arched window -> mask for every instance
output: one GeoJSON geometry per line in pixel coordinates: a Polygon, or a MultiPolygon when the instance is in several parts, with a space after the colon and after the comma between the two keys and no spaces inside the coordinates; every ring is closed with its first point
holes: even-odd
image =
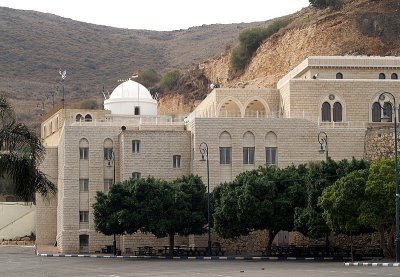
{"type": "Polygon", "coordinates": [[[80,158],[81,160],[85,160],[89,159],[89,143],[87,139],[83,138],[79,141],[79,150],[80,158]]]}
{"type": "Polygon", "coordinates": [[[82,121],[83,118],[81,114],[77,114],[79,115],[76,115],[76,122],[78,122],[82,121]]]}
{"type": "Polygon", "coordinates": [[[269,165],[277,165],[278,163],[278,159],[277,140],[277,135],[273,132],[271,131],[267,133],[266,138],[266,164],[269,165]]]}
{"type": "Polygon", "coordinates": [[[85,117],[85,122],[91,122],[92,120],[92,118],[90,114],[87,114],[85,117]]]}
{"type": "Polygon", "coordinates": [[[398,79],[398,75],[396,73],[392,73],[391,75],[391,79],[396,80],[398,79]]]}
{"type": "Polygon", "coordinates": [[[325,122],[330,122],[331,120],[331,106],[328,102],[324,102],[322,105],[322,121],[325,122]]]}
{"type": "Polygon", "coordinates": [[[243,139],[243,164],[250,165],[255,163],[255,137],[253,133],[249,131],[248,131],[244,134],[243,139]]]}
{"type": "Polygon", "coordinates": [[[336,74],[336,79],[343,79],[343,74],[339,72],[337,73],[336,74]]]}
{"type": "Polygon", "coordinates": [[[386,77],[384,73],[380,73],[379,75],[379,79],[385,79],[386,77]]]}
{"type": "Polygon", "coordinates": [[[377,102],[375,102],[372,106],[372,122],[381,122],[381,107],[379,103],[377,102]]]}
{"type": "Polygon", "coordinates": [[[385,121],[388,122],[392,122],[392,104],[389,102],[385,102],[383,108],[383,118],[385,118],[385,121]]]}
{"type": "Polygon", "coordinates": [[[232,142],[231,135],[226,131],[225,131],[221,133],[219,139],[220,160],[220,164],[231,164],[232,158],[232,142]]]}
{"type": "Polygon", "coordinates": [[[342,106],[340,102],[335,102],[333,106],[333,121],[336,122],[341,122],[342,120],[342,106]]]}

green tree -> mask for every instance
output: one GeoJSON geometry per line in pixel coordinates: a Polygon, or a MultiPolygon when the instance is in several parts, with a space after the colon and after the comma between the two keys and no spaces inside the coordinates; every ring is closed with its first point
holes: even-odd
{"type": "Polygon", "coordinates": [[[199,176],[189,175],[177,179],[171,183],[164,183],[159,187],[158,196],[159,201],[152,213],[147,215],[149,219],[149,231],[159,238],[169,236],[171,250],[174,246],[174,237],[176,234],[185,236],[191,234],[202,234],[206,232],[205,226],[207,222],[207,207],[206,188],[199,176]]]}
{"type": "Polygon", "coordinates": [[[159,85],[162,90],[170,90],[174,89],[177,85],[180,77],[181,77],[181,74],[179,70],[172,70],[170,71],[169,71],[164,75],[160,81],[159,85]]]}
{"type": "Polygon", "coordinates": [[[372,163],[370,169],[365,191],[365,197],[361,207],[361,212],[360,219],[361,223],[373,228],[379,232],[380,236],[380,245],[386,257],[395,257],[395,244],[394,240],[395,236],[395,190],[395,177],[394,160],[380,160],[372,163]]]}
{"type": "Polygon", "coordinates": [[[147,69],[141,72],[140,72],[139,76],[137,79],[138,82],[146,87],[152,87],[157,84],[160,80],[160,77],[158,73],[153,69],[147,69]]]}
{"type": "MultiPolygon", "coordinates": [[[[361,212],[361,206],[364,200],[365,188],[369,173],[368,169],[357,170],[350,173],[346,176],[338,180],[332,185],[326,188],[319,199],[319,205],[323,210],[323,217],[329,226],[334,232],[347,234],[351,236],[358,233],[361,233],[366,230],[365,226],[361,224],[359,219],[361,212]]],[[[351,241],[351,250],[352,248],[352,239],[351,241]]]]}
{"type": "Polygon", "coordinates": [[[35,202],[35,192],[45,197],[56,192],[56,186],[50,181],[49,181],[44,173],[38,169],[38,166],[43,159],[45,154],[45,150],[41,143],[40,139],[35,133],[31,131],[23,124],[16,121],[15,115],[13,109],[4,96],[0,96],[0,178],[4,179],[6,176],[14,187],[14,192],[17,197],[26,202],[35,202]]]}
{"type": "Polygon", "coordinates": [[[99,106],[96,100],[92,99],[88,99],[84,101],[81,104],[81,108],[84,109],[97,109],[99,106]]]}
{"type": "Polygon", "coordinates": [[[329,158],[328,161],[323,161],[319,163],[310,163],[306,179],[306,189],[307,197],[306,206],[297,208],[295,212],[295,229],[306,236],[313,238],[320,238],[325,236],[327,247],[329,246],[329,240],[328,240],[331,229],[327,224],[325,220],[322,216],[323,212],[322,208],[318,204],[318,199],[326,188],[330,186],[340,178],[345,176],[355,170],[367,169],[369,166],[368,162],[361,160],[357,160],[353,158],[350,162],[345,159],[341,161],[337,162],[329,158]]]}
{"type": "Polygon", "coordinates": [[[215,189],[214,196],[214,226],[216,231],[221,237],[230,238],[248,234],[251,230],[268,230],[268,237],[267,250],[270,251],[273,239],[280,230],[293,230],[293,219],[294,209],[299,206],[304,206],[305,201],[304,182],[305,184],[304,176],[307,169],[302,165],[298,167],[290,166],[284,169],[280,169],[275,167],[268,167],[242,173],[237,176],[233,182],[225,184],[215,189]]]}

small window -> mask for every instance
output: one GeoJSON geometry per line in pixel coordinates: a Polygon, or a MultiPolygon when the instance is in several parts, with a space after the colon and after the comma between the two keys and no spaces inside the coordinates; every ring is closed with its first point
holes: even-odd
{"type": "Polygon", "coordinates": [[[343,74],[339,72],[337,73],[336,74],[336,79],[343,79],[343,74]]]}
{"type": "Polygon", "coordinates": [[[379,79],[385,79],[386,77],[384,73],[380,73],[379,75],[379,79]]]}
{"type": "Polygon", "coordinates": [[[377,102],[375,102],[372,107],[372,122],[381,122],[381,105],[377,102]]]}
{"type": "Polygon", "coordinates": [[[104,159],[108,161],[112,161],[114,158],[113,148],[104,148],[104,159]]]}
{"type": "Polygon", "coordinates": [[[243,164],[254,164],[254,159],[255,147],[243,147],[243,164]]]}
{"type": "Polygon", "coordinates": [[[112,186],[113,184],[113,179],[104,179],[104,192],[108,192],[112,186]]]}
{"type": "Polygon", "coordinates": [[[89,217],[88,219],[89,212],[87,211],[80,211],[79,213],[79,217],[80,223],[88,223],[89,221],[89,217]]]}
{"type": "Polygon", "coordinates": [[[140,107],[139,106],[135,106],[134,111],[134,115],[140,115],[140,107]]]}
{"type": "Polygon", "coordinates": [[[266,164],[269,165],[276,165],[277,163],[277,147],[266,147],[266,164]]]}
{"type": "Polygon", "coordinates": [[[85,160],[89,159],[89,148],[85,147],[81,147],[79,148],[80,158],[81,160],[85,160]]]}
{"type": "Polygon", "coordinates": [[[398,79],[398,75],[396,73],[392,73],[391,75],[391,79],[393,80],[397,80],[398,79]]]}
{"type": "Polygon", "coordinates": [[[91,122],[92,120],[92,118],[90,114],[87,114],[85,117],[85,122],[91,122]]]}
{"type": "Polygon", "coordinates": [[[83,118],[81,114],[77,114],[79,115],[76,115],[76,122],[78,122],[82,121],[83,118]]]}
{"type": "Polygon", "coordinates": [[[342,106],[340,102],[335,102],[333,105],[333,121],[336,122],[342,122],[342,106]]]}
{"type": "Polygon", "coordinates": [[[140,140],[133,140],[132,143],[132,152],[135,153],[139,153],[140,151],[140,140]]]}
{"type": "Polygon", "coordinates": [[[180,168],[181,159],[181,155],[173,155],[173,168],[180,168]]]}
{"type": "Polygon", "coordinates": [[[132,178],[135,179],[140,179],[141,177],[141,173],[139,172],[133,172],[132,174],[132,178]]]}
{"type": "Polygon", "coordinates": [[[79,179],[79,191],[82,192],[88,192],[89,183],[89,179],[79,179]]]}
{"type": "Polygon", "coordinates": [[[220,164],[231,164],[231,147],[220,147],[220,164]]]}
{"type": "Polygon", "coordinates": [[[330,103],[326,102],[325,101],[322,105],[322,110],[321,108],[322,116],[322,121],[325,122],[330,122],[331,120],[331,107],[330,103]]]}

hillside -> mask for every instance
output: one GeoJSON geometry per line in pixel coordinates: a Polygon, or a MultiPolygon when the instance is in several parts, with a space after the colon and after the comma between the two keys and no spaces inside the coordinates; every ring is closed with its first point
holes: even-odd
{"type": "Polygon", "coordinates": [[[324,9],[320,10],[310,7],[306,8],[292,16],[292,21],[287,27],[262,43],[244,73],[237,77],[232,77],[229,61],[231,52],[227,52],[219,57],[207,61],[200,66],[205,76],[213,82],[219,82],[222,86],[235,87],[274,87],[279,79],[308,56],[317,55],[368,55],[385,56],[392,55],[396,56],[400,55],[400,0],[346,0],[344,6],[339,10],[324,9]]]}
{"type": "Polygon", "coordinates": [[[200,64],[184,77],[180,88],[175,93],[163,97],[160,102],[160,109],[169,113],[188,112],[204,97],[210,83],[218,83],[221,87],[262,88],[275,87],[278,80],[307,57],[315,55],[372,55],[379,56],[400,55],[400,0],[345,0],[343,7],[339,10],[323,9],[318,9],[311,7],[305,8],[295,14],[288,16],[290,24],[263,42],[252,58],[249,64],[241,74],[234,74],[230,65],[231,49],[217,57],[208,60],[200,64]],[[192,85],[189,91],[187,88],[189,81],[192,85]],[[197,88],[192,84],[198,84],[197,88]]]}
{"type": "MultiPolygon", "coordinates": [[[[91,98],[102,101],[101,91],[104,83],[106,90],[111,90],[118,85],[117,80],[129,77],[133,69],[143,70],[148,69],[154,69],[159,73],[163,73],[171,68],[187,69],[211,57],[221,54],[224,50],[235,42],[240,31],[247,27],[263,26],[266,22],[250,23],[205,25],[182,30],[163,32],[154,31],[121,29],[80,22],[45,13],[17,10],[0,7],[0,94],[6,94],[14,105],[21,119],[37,120],[36,125],[39,120],[37,105],[42,106],[41,100],[45,102],[45,110],[49,110],[51,106],[51,99],[47,99],[50,93],[55,91],[60,78],[58,74],[59,68],[67,68],[66,90],[66,105],[72,101],[91,98]]],[[[60,95],[56,95],[56,100],[60,101],[60,95]]]]}

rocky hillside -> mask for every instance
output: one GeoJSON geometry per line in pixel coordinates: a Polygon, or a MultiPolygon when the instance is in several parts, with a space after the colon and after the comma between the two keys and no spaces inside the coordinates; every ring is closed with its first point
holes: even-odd
{"type": "MultiPolygon", "coordinates": [[[[202,74],[197,73],[190,78],[197,79],[206,78],[212,83],[218,83],[223,87],[252,87],[256,88],[275,87],[278,80],[308,56],[317,55],[372,55],[383,56],[392,55],[396,56],[400,55],[400,1],[396,0],[346,0],[344,5],[341,9],[336,11],[329,9],[318,9],[311,7],[306,8],[291,16],[291,22],[288,26],[264,41],[255,54],[250,63],[241,75],[235,77],[230,66],[230,57],[231,51],[227,51],[220,56],[204,62],[197,67],[202,74]]],[[[173,106],[163,102],[163,109],[183,111],[184,107],[180,108],[176,106],[177,101],[175,96],[173,106]]],[[[193,103],[189,107],[195,105],[197,101],[194,96],[190,102],[187,98],[186,103],[193,103]]],[[[200,86],[198,91],[204,91],[208,88],[200,86]]]]}
{"type": "MultiPolygon", "coordinates": [[[[265,25],[265,22],[230,24],[223,24],[205,25],[182,30],[163,32],[154,31],[121,29],[80,22],[45,13],[18,10],[0,7],[0,94],[6,94],[14,105],[18,113],[20,119],[39,122],[39,111],[36,105],[43,106],[47,112],[51,107],[52,98],[51,93],[55,92],[60,77],[58,73],[60,67],[67,69],[66,90],[66,104],[83,99],[94,99],[101,103],[102,99],[101,91],[104,83],[106,90],[112,91],[118,84],[117,80],[129,77],[133,69],[143,70],[152,68],[161,74],[172,68],[186,70],[205,60],[222,53],[226,48],[235,43],[238,35],[245,28],[265,25]]],[[[56,101],[60,101],[60,94],[54,96],[56,101]]]]}

